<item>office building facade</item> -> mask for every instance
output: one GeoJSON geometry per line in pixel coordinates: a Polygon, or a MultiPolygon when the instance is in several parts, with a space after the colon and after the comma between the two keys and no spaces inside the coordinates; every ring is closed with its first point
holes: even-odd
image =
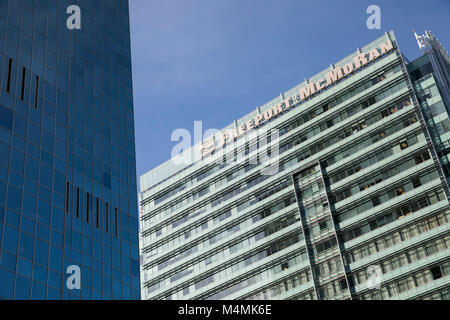
{"type": "Polygon", "coordinates": [[[128,0],[73,0],[1,0],[0,5],[0,282],[0,299],[140,299],[139,283],[137,190],[136,175],[128,0]]]}
{"type": "Polygon", "coordinates": [[[146,299],[295,299],[299,300],[348,299],[448,299],[450,264],[450,213],[448,179],[449,106],[445,100],[448,55],[435,40],[434,48],[410,64],[401,52],[393,32],[389,32],[234,123],[201,144],[184,151],[189,162],[169,161],[140,177],[140,232],[141,298],[146,299]],[[276,168],[268,173],[261,169],[276,162],[276,168]],[[271,132],[268,140],[256,132],[271,132]],[[269,150],[267,158],[262,157],[259,150],[269,150]],[[244,161],[238,161],[239,155],[244,155],[244,161]]]}

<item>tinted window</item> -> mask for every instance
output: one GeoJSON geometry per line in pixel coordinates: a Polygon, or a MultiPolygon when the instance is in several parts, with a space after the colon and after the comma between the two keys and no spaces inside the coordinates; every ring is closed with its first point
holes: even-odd
{"type": "Polygon", "coordinates": [[[0,126],[7,128],[8,130],[12,130],[13,111],[12,113],[12,111],[0,105],[0,126]]]}

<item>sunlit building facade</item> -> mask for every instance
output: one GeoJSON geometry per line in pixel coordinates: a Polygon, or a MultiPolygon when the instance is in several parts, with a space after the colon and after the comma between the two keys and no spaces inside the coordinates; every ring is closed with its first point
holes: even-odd
{"type": "Polygon", "coordinates": [[[450,224],[448,148],[450,133],[449,108],[444,96],[449,84],[444,81],[448,70],[448,54],[443,50],[437,54],[438,44],[415,62],[409,63],[401,52],[393,32],[389,32],[232,124],[211,139],[186,151],[191,160],[185,164],[169,161],[140,177],[140,239],[141,295],[143,299],[295,299],[448,299],[450,264],[450,224]],[[262,129],[277,132],[279,137],[266,140],[272,154],[277,150],[277,170],[265,175],[262,169],[266,164],[257,153],[263,142],[251,134],[262,129]],[[234,159],[238,153],[248,156],[247,161],[221,162],[228,154],[234,159]]]}

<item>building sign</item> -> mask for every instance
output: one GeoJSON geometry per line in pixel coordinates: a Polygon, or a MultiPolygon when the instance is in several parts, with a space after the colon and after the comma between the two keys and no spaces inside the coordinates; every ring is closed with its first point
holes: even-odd
{"type": "MultiPolygon", "coordinates": [[[[302,102],[310,97],[319,93],[339,81],[344,77],[348,76],[380,57],[388,53],[394,49],[391,40],[387,40],[378,47],[373,49],[368,52],[359,53],[354,57],[352,62],[334,68],[325,75],[325,77],[314,83],[307,80],[305,86],[299,89],[298,94],[292,97],[287,98],[273,107],[267,110],[246,122],[239,125],[233,129],[228,129],[221,133],[219,139],[219,145],[223,147],[230,142],[234,142],[237,138],[269,121],[302,102]]],[[[200,149],[202,158],[208,156],[215,150],[216,144],[213,136],[202,144],[200,149]]]]}

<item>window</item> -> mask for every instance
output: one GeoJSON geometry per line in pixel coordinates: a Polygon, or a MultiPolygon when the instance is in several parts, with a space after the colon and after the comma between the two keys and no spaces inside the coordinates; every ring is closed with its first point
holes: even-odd
{"type": "Polygon", "coordinates": [[[450,130],[450,119],[446,119],[441,122],[444,132],[449,132],[450,130]]]}
{"type": "Polygon", "coordinates": [[[108,212],[109,206],[108,208],[108,203],[106,203],[105,206],[105,228],[106,232],[108,232],[109,226],[108,216],[108,212]]]}
{"type": "Polygon", "coordinates": [[[405,194],[404,188],[402,187],[400,187],[396,189],[396,194],[397,196],[401,196],[401,195],[405,194]]]}
{"type": "Polygon", "coordinates": [[[76,216],[78,219],[79,215],[79,188],[77,188],[77,192],[76,207],[76,216]]]}
{"type": "Polygon", "coordinates": [[[372,231],[378,228],[378,225],[376,220],[371,221],[369,224],[371,232],[372,231]]]}
{"type": "Polygon", "coordinates": [[[9,94],[11,89],[11,84],[12,68],[12,59],[9,59],[8,68],[7,85],[6,90],[9,94]]]}
{"type": "Polygon", "coordinates": [[[396,104],[395,106],[394,106],[389,109],[389,113],[392,114],[397,112],[398,110],[398,108],[396,104]]]}
{"type": "Polygon", "coordinates": [[[408,146],[408,145],[407,141],[404,141],[400,143],[400,147],[402,151],[403,150],[407,148],[408,146]]]}
{"type": "Polygon", "coordinates": [[[34,108],[37,109],[38,105],[38,101],[39,85],[39,77],[40,76],[36,75],[35,82],[35,95],[34,104],[34,108]]]}
{"type": "Polygon", "coordinates": [[[422,184],[419,178],[417,177],[416,177],[412,179],[412,184],[414,188],[420,187],[422,184]]]}
{"type": "Polygon", "coordinates": [[[66,184],[66,202],[65,206],[66,214],[69,210],[69,194],[70,186],[68,181],[66,184]]]}
{"type": "Polygon", "coordinates": [[[26,70],[24,67],[22,70],[22,76],[21,93],[21,98],[22,102],[24,100],[25,88],[26,71],[26,70]]]}
{"type": "Polygon", "coordinates": [[[99,198],[96,198],[96,227],[99,228],[99,198]]]}
{"type": "Polygon", "coordinates": [[[7,108],[0,106],[0,126],[1,126],[9,130],[12,130],[13,122],[13,112],[7,108]]]}
{"type": "Polygon", "coordinates": [[[333,120],[329,120],[328,122],[327,120],[326,126],[327,124],[327,128],[329,128],[333,126],[333,120]]]}
{"type": "Polygon", "coordinates": [[[424,161],[421,155],[416,155],[414,158],[415,164],[417,165],[423,162],[424,161]]]}
{"type": "Polygon", "coordinates": [[[342,279],[338,282],[340,282],[340,286],[341,290],[343,290],[347,288],[347,283],[345,279],[342,279]]]}
{"type": "Polygon", "coordinates": [[[380,205],[380,200],[378,196],[373,198],[372,197],[372,201],[373,207],[380,205]]]}
{"type": "Polygon", "coordinates": [[[117,208],[115,208],[115,237],[119,236],[118,235],[118,217],[117,208]]]}
{"type": "Polygon", "coordinates": [[[89,206],[90,200],[89,202],[90,198],[88,191],[86,194],[86,222],[89,223],[89,206]]]}
{"type": "Polygon", "coordinates": [[[111,177],[108,173],[104,172],[103,173],[103,177],[102,182],[103,180],[103,186],[109,189],[111,189],[111,177]]]}
{"type": "Polygon", "coordinates": [[[430,270],[432,274],[434,280],[436,280],[442,277],[442,272],[440,266],[437,266],[430,269],[430,270]]]}
{"type": "Polygon", "coordinates": [[[363,103],[361,104],[363,109],[367,108],[369,106],[369,102],[367,101],[363,101],[365,102],[361,102],[363,103]]]}

